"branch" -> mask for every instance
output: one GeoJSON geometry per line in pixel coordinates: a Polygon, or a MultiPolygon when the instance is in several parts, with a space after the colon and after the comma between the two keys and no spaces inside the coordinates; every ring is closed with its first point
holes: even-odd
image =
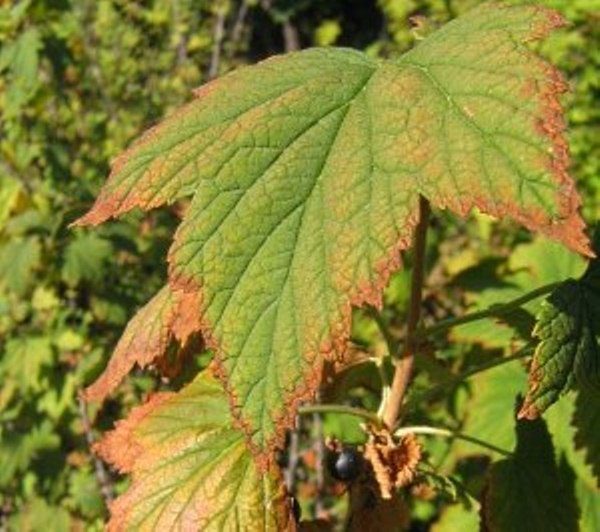
{"type": "Polygon", "coordinates": [[[563,283],[561,282],[555,282],[537,288],[519,297],[505,303],[501,303],[492,305],[486,309],[455,318],[450,318],[439,322],[431,326],[421,330],[418,334],[419,339],[423,339],[430,336],[443,332],[453,327],[480,320],[491,317],[498,317],[509,313],[521,307],[530,301],[551,292],[563,283]]]}
{"type": "MultiPolygon", "coordinates": [[[[321,517],[324,511],[325,481],[324,471],[325,459],[325,444],[323,430],[323,424],[321,414],[315,412],[313,415],[313,425],[315,433],[315,440],[313,446],[316,458],[315,468],[316,472],[316,491],[314,503],[315,515],[313,516],[317,519],[321,517]]],[[[317,400],[320,401],[320,393],[317,393],[317,400]]]]}
{"type": "Polygon", "coordinates": [[[422,291],[424,276],[426,238],[430,209],[429,203],[424,197],[420,196],[419,207],[419,220],[415,229],[414,248],[414,260],[411,283],[411,294],[407,322],[407,329],[404,348],[401,358],[397,361],[391,390],[383,411],[383,422],[392,429],[396,424],[402,407],[402,403],[412,375],[415,355],[417,348],[418,340],[416,332],[420,317],[422,297],[422,291]]]}
{"type": "Polygon", "coordinates": [[[244,28],[245,19],[247,15],[249,6],[247,0],[243,0],[240,6],[237,14],[236,19],[231,32],[230,42],[235,49],[242,35],[242,32],[244,28]]]}
{"type": "Polygon", "coordinates": [[[364,419],[369,422],[379,426],[381,425],[381,419],[373,412],[358,408],[345,405],[331,404],[316,404],[312,405],[308,405],[300,407],[297,412],[301,415],[304,415],[318,413],[333,413],[350,415],[364,419]]]}
{"type": "Polygon", "coordinates": [[[207,75],[210,80],[217,76],[219,69],[221,52],[222,42],[224,36],[225,14],[225,9],[219,9],[216,15],[213,33],[213,45],[211,57],[207,75]]]}
{"type": "Polygon", "coordinates": [[[287,491],[293,495],[295,492],[295,488],[296,472],[299,461],[299,434],[300,426],[299,428],[300,421],[298,416],[294,428],[290,434],[290,441],[288,449],[288,458],[287,465],[284,470],[284,478],[287,491]]]}
{"type": "Polygon", "coordinates": [[[289,19],[286,19],[283,23],[283,27],[282,31],[284,40],[284,44],[285,52],[289,52],[296,51],[300,49],[300,41],[298,31],[295,26],[291,23],[289,19]]]}
{"type": "Polygon", "coordinates": [[[105,502],[108,507],[114,498],[112,481],[102,461],[94,453],[92,449],[95,442],[87,412],[87,406],[80,392],[78,394],[78,403],[80,416],[89,450],[93,460],[95,469],[95,475],[105,502]]]}
{"type": "Polygon", "coordinates": [[[494,359],[473,368],[455,376],[428,389],[423,392],[411,397],[407,403],[407,410],[410,410],[433,398],[441,391],[451,386],[454,386],[462,382],[475,375],[493,368],[531,355],[535,349],[532,345],[528,344],[511,356],[494,359]]]}
{"type": "Polygon", "coordinates": [[[395,436],[400,438],[409,434],[417,434],[437,436],[460,439],[488,449],[508,457],[513,455],[509,452],[485,441],[479,439],[453,430],[428,426],[408,426],[397,430],[394,434],[395,436]]]}

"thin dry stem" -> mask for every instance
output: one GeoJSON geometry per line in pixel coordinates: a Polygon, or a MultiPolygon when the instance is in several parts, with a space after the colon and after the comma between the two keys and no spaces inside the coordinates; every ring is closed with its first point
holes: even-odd
{"type": "Polygon", "coordinates": [[[87,411],[87,406],[80,391],[78,395],[78,403],[81,421],[86,439],[94,464],[96,479],[99,485],[102,495],[107,506],[113,501],[114,495],[114,491],[112,481],[109,474],[106,469],[103,462],[95,455],[92,449],[94,445],[95,441],[87,411]]]}

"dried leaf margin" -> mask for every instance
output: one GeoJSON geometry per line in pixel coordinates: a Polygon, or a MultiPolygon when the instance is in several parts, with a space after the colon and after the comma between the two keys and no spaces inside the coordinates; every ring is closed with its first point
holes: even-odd
{"type": "Polygon", "coordinates": [[[293,531],[297,529],[280,471],[276,465],[260,472],[246,447],[243,434],[233,428],[224,392],[210,372],[205,371],[181,391],[154,394],[145,404],[138,406],[94,447],[94,451],[122,473],[132,474],[131,485],[110,506],[111,517],[107,527],[110,532],[119,532],[132,529],[179,530],[230,530],[251,529],[293,531]]]}
{"type": "Polygon", "coordinates": [[[166,285],[131,319],[119,341],[107,366],[97,380],[84,391],[84,398],[89,401],[103,401],[119,384],[136,364],[141,369],[159,361],[174,337],[184,346],[192,334],[200,329],[194,310],[194,301],[190,301],[190,297],[182,291],[174,292],[166,285]]]}
{"type": "MultiPolygon", "coordinates": [[[[464,215],[473,205],[498,216],[509,215],[532,229],[537,229],[563,242],[582,253],[592,255],[583,233],[583,223],[577,214],[580,200],[567,173],[568,159],[561,108],[557,98],[568,88],[555,68],[531,54],[531,58],[536,58],[536,65],[544,70],[546,83],[540,87],[532,87],[532,91],[538,90],[543,109],[542,118],[536,125],[537,130],[549,139],[553,147],[550,157],[552,173],[560,184],[559,205],[560,218],[549,224],[526,216],[509,203],[491,205],[482,200],[476,200],[469,204],[458,199],[446,198],[440,206],[449,207],[464,215]]],[[[283,430],[292,424],[297,404],[311,397],[320,379],[323,360],[343,357],[350,325],[351,307],[368,303],[376,306],[380,304],[381,291],[387,283],[390,273],[399,267],[399,252],[409,246],[411,230],[415,219],[409,219],[403,228],[405,234],[389,253],[388,258],[380,263],[375,280],[357,288],[349,297],[341,312],[342,318],[330,330],[330,337],[317,352],[307,356],[314,361],[305,374],[304,383],[288,395],[284,412],[276,421],[280,432],[268,443],[269,450],[282,444],[283,430]]],[[[79,223],[96,224],[136,206],[150,208],[159,205],[164,199],[156,202],[120,203],[101,195],[94,208],[79,223]]],[[[217,340],[212,337],[210,324],[205,323],[202,327],[205,339],[217,354],[214,366],[228,389],[231,403],[239,424],[249,436],[252,432],[252,428],[247,421],[241,419],[239,402],[229,384],[217,340]]],[[[533,8],[535,16],[527,41],[543,38],[552,30],[563,25],[564,21],[555,12],[542,8],[533,8]]],[[[184,291],[192,300],[198,300],[198,308],[202,310],[202,287],[197,280],[171,275],[170,283],[175,291],[184,291]]],[[[133,145],[133,150],[155,138],[157,128],[133,145]]],[[[253,446],[253,450],[266,467],[270,459],[269,454],[253,446]]],[[[130,152],[126,152],[120,159],[113,172],[121,167],[130,152]]],[[[212,84],[205,90],[212,91],[216,86],[212,84]]]]}

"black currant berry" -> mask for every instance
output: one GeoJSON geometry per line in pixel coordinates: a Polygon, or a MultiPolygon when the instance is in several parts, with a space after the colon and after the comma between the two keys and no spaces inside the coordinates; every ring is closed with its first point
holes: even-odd
{"type": "Polygon", "coordinates": [[[345,448],[339,453],[334,453],[330,460],[329,467],[332,477],[340,481],[348,482],[356,478],[360,472],[362,459],[360,454],[353,448],[345,448]]]}
{"type": "Polygon", "coordinates": [[[301,509],[300,505],[298,501],[295,497],[291,497],[292,509],[293,515],[296,521],[296,522],[300,522],[301,516],[301,509]]]}

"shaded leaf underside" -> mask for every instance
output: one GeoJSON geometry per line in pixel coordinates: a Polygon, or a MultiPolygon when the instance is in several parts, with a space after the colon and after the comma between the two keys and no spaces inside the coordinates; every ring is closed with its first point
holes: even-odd
{"type": "MultiPolygon", "coordinates": [[[[174,293],[183,291],[195,305],[190,327],[201,327],[205,341],[216,352],[215,365],[226,387],[235,413],[257,455],[266,459],[293,418],[298,402],[310,396],[318,384],[323,358],[343,355],[349,330],[351,305],[380,304],[381,291],[391,272],[399,266],[399,251],[408,248],[420,193],[435,205],[464,215],[474,207],[498,217],[509,216],[532,230],[540,231],[585,254],[591,253],[577,210],[580,202],[567,171],[568,157],[558,96],[567,88],[555,70],[527,49],[526,42],[540,38],[562,22],[554,12],[534,7],[503,7],[486,5],[450,23],[397,61],[380,61],[347,49],[314,49],[278,57],[232,73],[199,89],[195,100],[151,130],[115,161],[110,177],[91,211],[78,222],[95,225],[136,207],[147,209],[193,195],[191,205],[178,229],[169,256],[169,284],[174,293]]],[[[97,392],[104,395],[118,379],[108,376],[97,392]]]]}
{"type": "Polygon", "coordinates": [[[560,475],[554,456],[552,442],[544,421],[539,419],[534,421],[518,421],[517,426],[517,445],[513,457],[494,463],[491,468],[484,491],[484,498],[481,509],[482,519],[482,530],[499,532],[521,530],[568,532],[577,530],[577,507],[573,494],[568,489],[560,475]]]}
{"type": "Polygon", "coordinates": [[[133,410],[127,419],[118,423],[116,429],[108,433],[96,447],[97,452],[121,471],[132,474],[132,482],[127,491],[111,503],[111,519],[107,526],[109,531],[197,530],[216,531],[260,530],[283,531],[293,529],[293,523],[282,480],[274,467],[261,473],[247,450],[244,434],[234,427],[227,398],[220,384],[205,371],[179,393],[164,393],[153,396],[148,403],[133,410]]]}

